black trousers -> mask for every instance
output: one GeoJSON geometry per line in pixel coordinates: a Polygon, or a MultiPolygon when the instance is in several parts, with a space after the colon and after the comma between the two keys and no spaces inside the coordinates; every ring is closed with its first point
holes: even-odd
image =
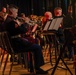
{"type": "Polygon", "coordinates": [[[17,53],[28,52],[33,52],[34,56],[35,68],[35,69],[39,69],[40,67],[40,66],[44,65],[44,61],[42,51],[41,46],[40,46],[37,44],[32,44],[24,38],[23,39],[21,38],[15,38],[17,39],[13,39],[12,42],[13,47],[15,52],[17,53]]]}

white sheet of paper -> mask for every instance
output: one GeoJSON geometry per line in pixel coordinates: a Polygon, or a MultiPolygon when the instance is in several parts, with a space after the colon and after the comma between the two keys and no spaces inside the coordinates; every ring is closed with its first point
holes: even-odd
{"type": "Polygon", "coordinates": [[[47,21],[47,22],[43,30],[46,31],[47,31],[47,30],[49,26],[51,21],[47,21]]]}
{"type": "Polygon", "coordinates": [[[53,19],[48,30],[52,30],[55,24],[57,19],[53,19]]]}
{"type": "Polygon", "coordinates": [[[63,18],[58,18],[56,21],[55,25],[54,25],[53,29],[58,30],[59,27],[61,23],[63,18]]]}
{"type": "Polygon", "coordinates": [[[58,30],[59,27],[61,22],[62,22],[63,17],[59,18],[57,18],[53,19],[48,30],[58,30]]]}

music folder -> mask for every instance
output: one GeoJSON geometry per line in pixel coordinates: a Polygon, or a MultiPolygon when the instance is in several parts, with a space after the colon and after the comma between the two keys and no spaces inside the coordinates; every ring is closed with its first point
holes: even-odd
{"type": "Polygon", "coordinates": [[[64,17],[61,17],[53,19],[48,29],[49,30],[58,30],[59,27],[62,22],[63,18],[64,17]]]}

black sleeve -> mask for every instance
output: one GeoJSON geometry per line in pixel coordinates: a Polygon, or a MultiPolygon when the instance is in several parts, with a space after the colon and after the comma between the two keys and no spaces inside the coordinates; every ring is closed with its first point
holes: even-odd
{"type": "Polygon", "coordinates": [[[22,26],[18,26],[16,29],[15,26],[16,22],[14,21],[10,21],[6,26],[6,30],[8,31],[10,35],[15,35],[22,34],[26,33],[28,29],[28,25],[26,23],[21,25],[22,26]]]}
{"type": "Polygon", "coordinates": [[[26,23],[25,23],[20,26],[16,28],[19,32],[19,33],[23,34],[21,33],[26,33],[28,31],[29,25],[26,23]]]}

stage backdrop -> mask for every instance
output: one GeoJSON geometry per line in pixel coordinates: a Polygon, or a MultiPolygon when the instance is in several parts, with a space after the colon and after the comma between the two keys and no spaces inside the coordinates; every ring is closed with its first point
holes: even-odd
{"type": "Polygon", "coordinates": [[[70,3],[71,5],[72,3],[73,11],[73,15],[76,19],[76,0],[0,0],[0,11],[2,7],[8,5],[6,4],[10,5],[8,4],[14,4],[18,6],[19,8],[19,14],[22,12],[24,12],[27,16],[31,14],[42,15],[43,15],[45,11],[51,11],[53,14],[53,9],[56,7],[60,6],[63,10],[63,14],[66,14],[67,13],[67,9],[70,3]]]}

